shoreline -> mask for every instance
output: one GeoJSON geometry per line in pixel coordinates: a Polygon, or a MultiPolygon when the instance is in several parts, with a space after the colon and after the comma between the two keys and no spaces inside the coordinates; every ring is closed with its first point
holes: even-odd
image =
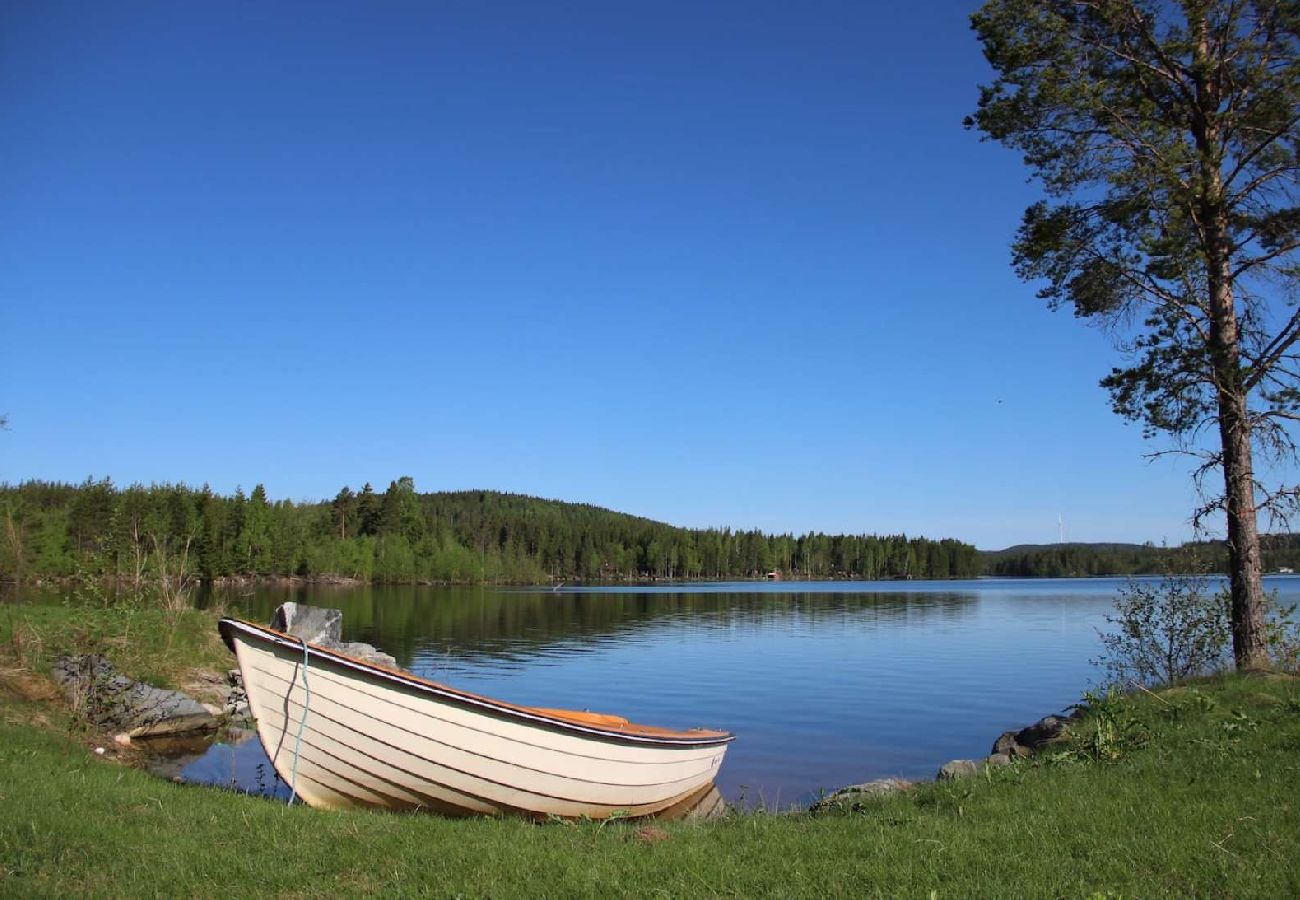
{"type": "MultiPolygon", "coordinates": [[[[496,587],[529,587],[554,590],[570,587],[647,587],[671,585],[748,584],[821,584],[850,583],[873,584],[944,583],[987,580],[992,581],[1043,582],[1074,580],[1094,581],[1109,579],[1174,577],[1226,578],[1228,574],[1217,572],[1169,575],[1163,571],[1084,575],[1011,575],[983,574],[965,577],[957,576],[914,578],[897,577],[870,579],[849,576],[768,578],[760,576],[740,576],[697,578],[654,578],[586,580],[578,578],[558,579],[551,582],[519,581],[421,580],[377,580],[337,574],[303,575],[230,575],[209,579],[192,579],[193,586],[203,589],[257,586],[278,587],[496,587]]],[[[24,578],[0,577],[0,588],[46,588],[73,585],[83,581],[120,587],[154,585],[154,579],[137,579],[124,575],[85,575],[69,574],[24,578]]],[[[1296,574],[1287,572],[1264,572],[1262,577],[1284,577],[1296,574]]]]}

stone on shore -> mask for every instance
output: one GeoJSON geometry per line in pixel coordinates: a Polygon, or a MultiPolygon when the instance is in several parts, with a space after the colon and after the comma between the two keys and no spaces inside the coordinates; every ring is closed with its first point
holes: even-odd
{"type": "Polygon", "coordinates": [[[833,810],[852,810],[863,806],[881,798],[904,792],[911,789],[912,783],[904,779],[892,778],[883,778],[864,783],[847,786],[821,799],[810,808],[810,812],[821,812],[833,810]]]}
{"type": "MultiPolygon", "coordinates": [[[[1018,731],[1005,731],[995,741],[988,756],[981,760],[959,759],[950,761],[940,768],[935,777],[935,781],[949,781],[977,775],[989,768],[1007,766],[1069,737],[1069,727],[1081,717],[1078,712],[1060,716],[1050,715],[1018,731]]],[[[845,787],[818,801],[809,809],[813,813],[835,808],[855,808],[870,799],[910,788],[911,783],[897,779],[886,779],[845,787]]]]}
{"type": "Polygon", "coordinates": [[[1048,745],[1064,739],[1068,733],[1069,725],[1074,721],[1074,717],[1048,716],[1016,733],[1014,740],[1017,744],[1030,750],[1036,752],[1048,745]]]}
{"type": "Polygon", "coordinates": [[[1006,731],[996,740],[990,751],[991,755],[1005,755],[1015,758],[1023,758],[1032,755],[1031,749],[1017,742],[1016,737],[1019,732],[1013,731],[1006,731]]]}
{"type": "Polygon", "coordinates": [[[393,669],[400,668],[394,657],[365,642],[345,642],[341,640],[342,610],[315,607],[290,601],[279,606],[272,617],[271,627],[312,644],[360,660],[393,669]]]}
{"type": "Polygon", "coordinates": [[[950,761],[940,768],[936,775],[936,781],[942,781],[954,780],[977,775],[983,768],[985,763],[967,759],[960,759],[950,761]]]}
{"type": "Polygon", "coordinates": [[[337,645],[336,649],[342,654],[381,666],[395,669],[399,668],[396,658],[382,651],[367,643],[361,642],[345,642],[337,645]]]}
{"type": "Polygon", "coordinates": [[[272,628],[317,645],[331,647],[338,645],[341,640],[342,611],[337,609],[321,608],[289,601],[279,606],[274,613],[271,623],[272,628]]]}
{"type": "Polygon", "coordinates": [[[109,660],[97,655],[59,657],[52,669],[52,677],[64,692],[71,704],[93,724],[103,729],[135,737],[215,729],[218,721],[203,705],[181,692],[159,688],[133,680],[117,672],[109,660]]]}

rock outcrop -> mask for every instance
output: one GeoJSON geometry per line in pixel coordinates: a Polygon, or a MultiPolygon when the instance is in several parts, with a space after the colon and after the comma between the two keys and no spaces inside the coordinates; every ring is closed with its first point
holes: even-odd
{"type": "Polygon", "coordinates": [[[183,693],[138,682],[116,671],[111,662],[101,655],[61,656],[53,665],[52,676],[72,705],[97,727],[131,737],[168,734],[215,729],[218,721],[204,705],[183,693]]]}

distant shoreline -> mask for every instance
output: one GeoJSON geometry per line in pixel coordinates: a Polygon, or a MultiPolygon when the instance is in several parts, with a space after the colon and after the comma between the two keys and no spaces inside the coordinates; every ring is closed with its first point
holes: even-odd
{"type": "MultiPolygon", "coordinates": [[[[288,575],[253,575],[221,576],[210,580],[195,579],[192,586],[201,590],[225,589],[244,587],[335,587],[339,588],[378,587],[528,587],[553,590],[569,587],[651,587],[669,585],[744,583],[781,585],[851,583],[904,584],[911,582],[955,582],[983,580],[1042,581],[1067,580],[1091,580],[1136,577],[1158,577],[1169,573],[1154,571],[1147,572],[1044,575],[1009,575],[989,573],[967,576],[908,578],[898,577],[869,579],[856,576],[804,577],[793,575],[786,577],[734,576],[702,578],[653,578],[596,580],[573,578],[550,582],[518,581],[426,580],[369,580],[351,576],[328,574],[306,576],[288,575]]],[[[0,585],[11,588],[51,588],[75,585],[87,578],[76,574],[26,578],[0,577],[0,585]]],[[[129,576],[101,575],[88,578],[94,583],[122,588],[131,586],[134,580],[129,576]]],[[[1273,571],[1262,573],[1267,577],[1295,575],[1294,571],[1273,571]]],[[[1226,572],[1199,573],[1208,578],[1226,578],[1226,572]]],[[[141,581],[140,586],[147,586],[149,581],[141,581]]]]}

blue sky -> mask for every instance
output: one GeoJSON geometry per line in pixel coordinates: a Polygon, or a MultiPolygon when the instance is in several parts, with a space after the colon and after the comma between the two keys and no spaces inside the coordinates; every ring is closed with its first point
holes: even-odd
{"type": "Polygon", "coordinates": [[[272,496],[312,500],[409,473],[421,490],[491,488],[592,503],[684,525],[955,536],[986,548],[1057,539],[1059,515],[1071,540],[1185,540],[1194,497],[1184,464],[1143,459],[1155,446],[1112,414],[1097,381],[1118,359],[1105,336],[1045,307],[1010,271],[1008,245],[1022,210],[1037,195],[1015,155],[961,128],[988,74],[961,3],[81,3],[39,2],[0,6],[0,408],[11,420],[0,440],[0,480],[206,481],[222,492],[263,482],[272,496]]]}

